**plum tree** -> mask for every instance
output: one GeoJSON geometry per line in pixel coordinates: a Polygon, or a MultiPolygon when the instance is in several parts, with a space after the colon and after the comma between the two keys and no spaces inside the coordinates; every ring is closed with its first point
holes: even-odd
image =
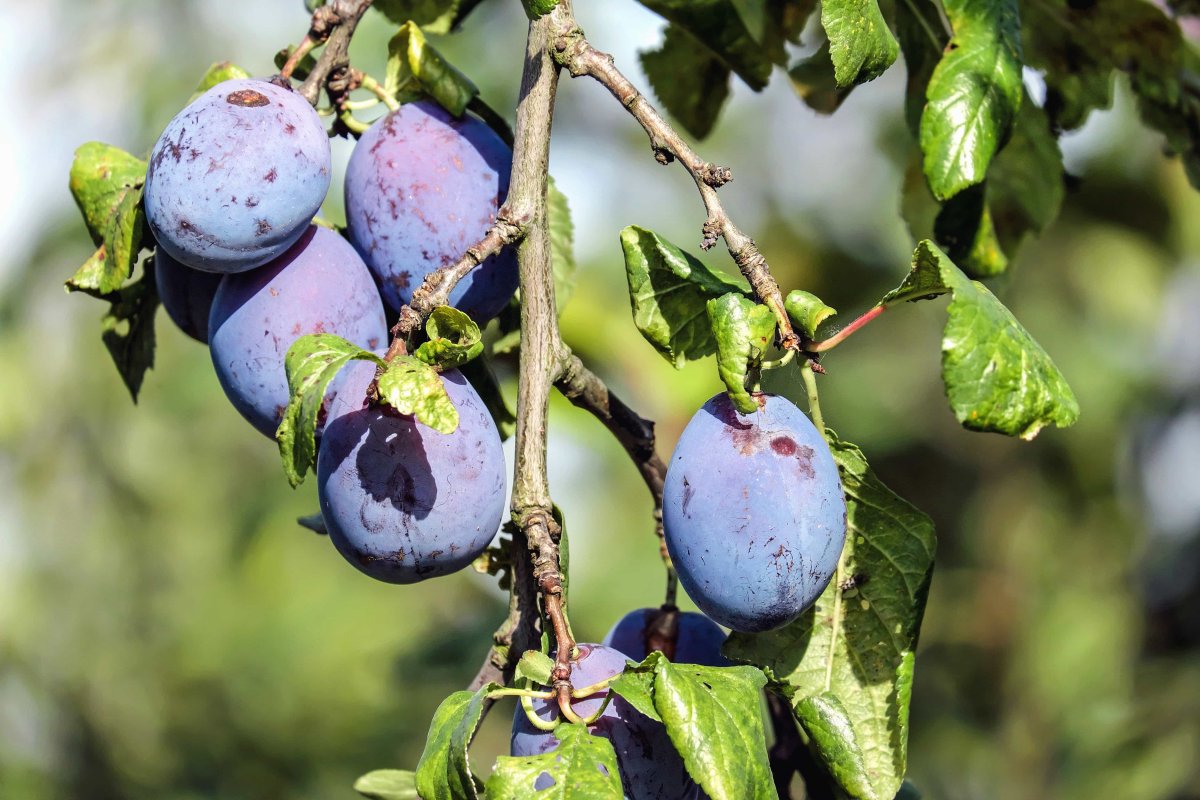
{"type": "Polygon", "coordinates": [[[737,631],[758,632],[777,628],[798,617],[821,594],[836,570],[846,531],[846,507],[837,469],[825,440],[805,414],[786,398],[770,394],[757,395],[758,411],[746,415],[737,410],[725,392],[714,396],[695,414],[683,432],[669,464],[664,489],[664,525],[667,546],[683,588],[710,618],[737,631]]]}
{"type": "MultiPolygon", "coordinates": [[[[615,693],[598,719],[588,726],[591,733],[609,740],[615,750],[623,789],[627,800],[695,800],[702,796],[698,786],[689,775],[663,724],[644,715],[615,693]]],[[[623,671],[627,661],[626,654],[611,647],[594,644],[578,644],[578,657],[571,661],[573,685],[580,688],[597,684],[623,671]]],[[[533,725],[522,708],[518,707],[514,714],[510,746],[511,756],[533,756],[557,749],[558,741],[553,732],[540,730],[533,725]]],[[[598,713],[609,693],[608,688],[572,702],[571,709],[585,720],[598,713]]],[[[537,717],[548,722],[555,720],[560,712],[553,699],[533,699],[533,708],[537,717]]],[[[535,788],[542,789],[550,784],[544,775],[535,788]]]]}
{"type": "Polygon", "coordinates": [[[193,269],[178,262],[163,250],[159,248],[154,255],[155,283],[163,308],[174,323],[187,335],[203,343],[208,343],[208,322],[214,298],[222,277],[220,274],[193,269]]]}
{"type": "Polygon", "coordinates": [[[333,333],[372,351],[386,344],[387,326],[382,304],[368,270],[348,243],[333,231],[312,225],[283,255],[256,270],[224,276],[215,297],[208,326],[212,359],[220,383],[235,408],[266,436],[273,436],[290,397],[283,360],[291,343],[305,333],[333,333]]]}
{"type": "Polygon", "coordinates": [[[160,247],[185,265],[208,271],[230,273],[255,268],[280,255],[301,236],[326,196],[330,179],[330,148],[326,132],[313,108],[299,94],[264,81],[236,78],[216,85],[191,103],[168,124],[152,150],[146,177],[144,200],[146,219],[160,247]]]}
{"type": "Polygon", "coordinates": [[[456,369],[442,374],[447,394],[459,413],[459,424],[452,434],[437,433],[411,417],[384,406],[368,407],[362,402],[376,370],[373,362],[355,361],[344,367],[331,384],[328,412],[317,459],[318,495],[325,524],[336,549],[356,568],[376,579],[392,583],[411,583],[461,570],[479,556],[498,531],[507,505],[504,460],[498,431],[482,399],[456,369]]]}
{"type": "MultiPolygon", "coordinates": [[[[385,302],[393,311],[411,299],[412,293],[430,271],[454,262],[489,229],[507,192],[512,155],[510,149],[485,123],[468,115],[456,118],[432,101],[419,101],[405,105],[374,123],[357,144],[346,167],[345,196],[348,235],[379,281],[385,302]]],[[[509,249],[487,259],[456,285],[450,296],[450,303],[482,323],[498,314],[517,288],[516,259],[509,249]]]]}
{"type": "Polygon", "coordinates": [[[676,609],[643,608],[629,612],[616,623],[603,640],[602,644],[620,651],[632,660],[640,662],[652,651],[650,639],[656,621],[662,620],[663,615],[675,615],[676,632],[673,653],[667,654],[671,661],[708,666],[728,666],[729,662],[721,653],[721,647],[726,638],[725,632],[704,614],[693,612],[681,612],[676,609]]]}

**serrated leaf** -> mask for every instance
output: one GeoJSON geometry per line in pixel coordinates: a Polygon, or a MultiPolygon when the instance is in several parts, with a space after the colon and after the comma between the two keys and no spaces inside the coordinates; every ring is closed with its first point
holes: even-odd
{"type": "Polygon", "coordinates": [[[548,177],[547,194],[547,225],[550,237],[551,255],[555,286],[556,311],[561,315],[574,290],[575,282],[576,264],[574,250],[574,227],[567,197],[558,189],[552,177],[548,177]]]}
{"type": "Polygon", "coordinates": [[[454,432],[458,425],[458,413],[447,393],[442,379],[434,368],[413,356],[399,356],[392,361],[378,381],[379,399],[403,414],[412,415],[420,422],[433,430],[446,434],[454,432]]]}
{"type": "Polygon", "coordinates": [[[921,242],[914,253],[911,271],[899,288],[882,298],[885,305],[925,299],[947,293],[952,295],[942,342],[942,375],[951,409],[963,427],[1032,439],[1047,423],[1067,428],[1078,419],[1079,408],[1073,392],[1049,356],[996,297],[982,284],[967,278],[944,253],[929,241],[921,242]]]}
{"type": "Polygon", "coordinates": [[[727,65],[686,31],[678,26],[671,24],[665,30],[662,43],[657,49],[640,52],[639,59],[656,97],[669,114],[692,136],[702,139],[710,133],[721,110],[730,93],[730,81],[731,71],[727,65]]]}
{"type": "Polygon", "coordinates": [[[478,95],[478,89],[463,73],[449,63],[426,39],[419,26],[407,21],[388,43],[388,56],[385,74],[385,90],[392,94],[403,97],[415,91],[431,97],[455,116],[461,116],[472,99],[478,95]]]}
{"type": "Polygon", "coordinates": [[[682,757],[690,775],[713,800],[755,800],[761,798],[774,800],[777,796],[768,763],[760,709],[759,693],[767,680],[760,670],[750,667],[709,667],[686,664],[673,664],[661,657],[655,665],[654,704],[671,740],[682,757]]]}
{"type": "Polygon", "coordinates": [[[403,24],[412,21],[429,33],[440,34],[449,33],[457,18],[460,4],[458,0],[374,0],[373,6],[394,23],[403,24]]]}
{"type": "Polygon", "coordinates": [[[285,368],[289,389],[289,401],[275,434],[285,474],[291,486],[295,488],[302,482],[307,471],[315,466],[317,452],[316,431],[326,388],[338,371],[351,360],[366,360],[382,364],[382,358],[334,334],[307,334],[296,338],[285,355],[285,368]]]}
{"type": "Polygon", "coordinates": [[[700,261],[650,230],[630,225],[620,233],[635,325],[650,344],[678,369],[688,361],[698,359],[716,352],[716,344],[708,322],[706,305],[709,300],[731,292],[746,292],[737,282],[711,271],[700,261]]]}
{"type": "Polygon", "coordinates": [[[924,170],[934,196],[944,201],[967,187],[983,181],[989,164],[1008,138],[1022,97],[1022,58],[1017,0],[942,0],[954,34],[945,53],[932,74],[926,90],[927,103],[920,121],[920,143],[924,158],[924,170]]]}
{"type": "Polygon", "coordinates": [[[147,370],[153,366],[155,347],[154,317],[159,301],[152,270],[144,270],[140,280],[106,296],[111,305],[101,321],[101,337],[135,403],[147,370]]]}
{"type": "Polygon", "coordinates": [[[836,82],[840,88],[876,79],[894,63],[899,52],[899,45],[891,32],[876,0],[824,0],[821,4],[821,22],[830,43],[830,56],[833,62],[836,82]]]}
{"type": "Polygon", "coordinates": [[[758,409],[758,404],[749,393],[748,379],[756,379],[757,369],[774,339],[776,320],[769,307],[755,302],[738,293],[729,293],[709,301],[707,305],[708,318],[716,345],[718,371],[735,406],[744,413],[752,413],[758,409]]]}
{"type": "Polygon", "coordinates": [[[773,66],[771,53],[758,42],[746,27],[731,0],[638,0],[645,6],[688,33],[721,61],[755,91],[763,89],[769,80],[773,66]]]}
{"type": "Polygon", "coordinates": [[[522,0],[523,6],[529,19],[535,20],[553,11],[558,4],[559,0],[522,0]]]}
{"type": "Polygon", "coordinates": [[[514,676],[518,678],[526,678],[540,685],[549,685],[551,681],[551,674],[555,663],[548,655],[536,650],[530,650],[523,653],[516,666],[514,676]]]}
{"type": "Polygon", "coordinates": [[[195,88],[192,99],[194,99],[209,89],[227,80],[251,78],[251,74],[239,66],[227,61],[213,63],[204,74],[195,88]]]}
{"type": "Polygon", "coordinates": [[[478,782],[471,771],[468,754],[469,745],[481,720],[488,693],[502,687],[492,682],[476,691],[456,691],[446,698],[437,709],[429,729],[425,748],[416,768],[416,784],[421,800],[460,800],[479,798],[478,782]]]}
{"type": "Polygon", "coordinates": [[[790,687],[798,718],[817,742],[817,753],[833,760],[828,769],[849,795],[864,800],[892,800],[899,790],[906,767],[909,693],[915,649],[932,573],[935,543],[933,527],[928,517],[889,490],[875,477],[859,449],[828,434],[847,500],[847,535],[840,574],[856,576],[855,594],[850,595],[834,581],[800,619],[780,629],[760,634],[733,633],[723,651],[733,659],[762,665],[790,687]]]}
{"type": "Polygon", "coordinates": [[[830,46],[827,39],[813,54],[795,63],[787,72],[794,90],[809,107],[821,114],[832,114],[848,96],[854,84],[844,87],[838,86],[830,53],[830,46]]]}
{"type": "Polygon", "coordinates": [[[827,305],[816,296],[804,290],[793,290],[786,297],[784,303],[785,310],[793,322],[811,339],[815,338],[817,328],[827,319],[837,313],[835,309],[827,305]]]}
{"type": "Polygon", "coordinates": [[[353,788],[356,792],[372,800],[421,800],[416,790],[415,773],[407,770],[381,769],[365,774],[355,781],[353,788]]]}
{"type": "Polygon", "coordinates": [[[563,724],[554,730],[560,744],[554,750],[543,755],[527,757],[500,756],[486,785],[487,800],[523,800],[535,796],[541,800],[620,800],[623,796],[615,752],[607,739],[589,734],[586,726],[579,724],[563,724]],[[552,785],[539,791],[534,788],[542,775],[547,775],[552,785]]]}
{"type": "Polygon", "coordinates": [[[482,353],[483,345],[478,325],[467,314],[448,306],[439,306],[432,311],[426,322],[426,330],[429,340],[421,344],[414,354],[419,360],[443,370],[458,367],[473,359],[482,353]]]}

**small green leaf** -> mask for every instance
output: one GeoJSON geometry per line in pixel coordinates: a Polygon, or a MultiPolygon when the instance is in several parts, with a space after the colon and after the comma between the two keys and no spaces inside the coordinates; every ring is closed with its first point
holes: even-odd
{"type": "Polygon", "coordinates": [[[793,290],[787,296],[784,303],[785,309],[792,321],[811,339],[815,339],[817,328],[828,318],[834,316],[837,312],[814,295],[804,290],[793,290]]]}
{"type": "Polygon", "coordinates": [[[756,40],[745,24],[731,0],[639,0],[642,4],[692,36],[695,40],[706,48],[755,91],[760,91],[766,86],[773,68],[772,53],[756,40]]]}
{"type": "Polygon", "coordinates": [[[922,241],[914,252],[912,269],[902,285],[881,300],[886,305],[925,299],[948,293],[952,295],[942,341],[942,375],[950,405],[960,423],[969,429],[1002,433],[1031,440],[1047,423],[1066,428],[1077,420],[1080,409],[1072,391],[1051,358],[985,286],[966,277],[942,251],[928,241],[922,241]]]}
{"type": "Polygon", "coordinates": [[[833,62],[836,82],[840,88],[876,79],[893,64],[899,52],[899,45],[892,34],[876,0],[824,0],[821,4],[821,22],[830,43],[830,56],[833,62]]]}
{"type": "Polygon", "coordinates": [[[425,748],[416,768],[416,784],[421,800],[455,800],[474,799],[480,796],[478,782],[470,769],[468,749],[481,720],[488,693],[500,688],[497,684],[490,683],[476,691],[457,691],[448,696],[437,709],[429,729],[425,748]]]}
{"type": "Polygon", "coordinates": [[[682,28],[672,24],[665,29],[663,40],[658,49],[639,53],[639,59],[656,97],[672,117],[690,134],[701,140],[710,133],[721,110],[730,93],[731,70],[725,63],[682,28]]]}
{"type": "Polygon", "coordinates": [[[748,379],[756,380],[757,371],[774,338],[776,321],[768,306],[758,304],[738,293],[732,292],[707,302],[707,310],[713,336],[716,343],[718,371],[735,406],[745,414],[758,410],[758,403],[749,395],[748,379]]]}
{"type": "Polygon", "coordinates": [[[360,794],[372,800],[421,800],[417,792],[414,772],[405,770],[381,769],[365,774],[355,781],[353,788],[360,794]]]}
{"type": "Polygon", "coordinates": [[[284,472],[293,488],[302,482],[307,471],[314,466],[317,454],[316,431],[326,388],[338,371],[351,360],[366,360],[381,364],[383,359],[342,338],[331,334],[307,334],[296,338],[285,355],[285,370],[289,386],[290,398],[275,435],[278,444],[284,472]]]}
{"type": "Polygon", "coordinates": [[[655,670],[659,662],[664,658],[661,652],[652,652],[640,665],[627,665],[625,670],[610,686],[611,690],[622,697],[641,713],[653,720],[661,722],[662,720],[654,704],[654,685],[656,678],[655,670]]]}
{"type": "Polygon", "coordinates": [[[982,182],[992,160],[1009,136],[1022,98],[1022,57],[1017,0],[944,0],[943,4],[955,35],[929,81],[926,93],[927,103],[920,121],[920,143],[924,158],[924,170],[934,196],[944,201],[969,186],[982,182]]]}
{"type": "Polygon", "coordinates": [[[581,724],[562,724],[554,730],[559,742],[557,748],[542,755],[527,757],[500,756],[486,785],[487,800],[525,800],[533,796],[543,800],[621,800],[623,794],[615,752],[607,739],[589,734],[587,727],[581,724]],[[539,791],[534,788],[542,774],[547,774],[554,785],[539,791]]]}
{"type": "Polygon", "coordinates": [[[460,4],[459,0],[374,0],[373,6],[395,24],[404,24],[411,21],[428,33],[439,34],[449,33],[457,18],[460,4]]]}
{"type": "Polygon", "coordinates": [[[556,310],[560,316],[571,296],[575,285],[576,264],[574,252],[574,227],[567,198],[557,187],[552,177],[548,177],[547,196],[547,222],[550,238],[552,264],[555,283],[556,310]]]}
{"type": "Polygon", "coordinates": [[[147,163],[117,148],[97,142],[90,142],[77,149],[70,174],[70,187],[94,242],[102,246],[67,283],[68,290],[80,290],[99,295],[107,294],[120,288],[130,276],[140,250],[143,236],[143,217],[141,198],[147,163]]]}
{"type": "Polygon", "coordinates": [[[155,342],[154,317],[159,301],[154,280],[153,270],[145,270],[141,279],[106,296],[111,305],[101,321],[101,337],[135,403],[146,372],[154,363],[155,342]]]}
{"type": "Polygon", "coordinates": [[[388,43],[388,57],[385,75],[385,89],[390,93],[406,99],[415,92],[430,96],[455,116],[461,116],[472,99],[478,95],[478,89],[464,74],[450,64],[432,45],[428,44],[420,28],[414,22],[406,22],[388,43]]]}
{"type": "Polygon", "coordinates": [[[789,69],[788,74],[794,90],[808,106],[819,113],[830,114],[837,110],[853,88],[854,84],[844,87],[838,86],[830,53],[830,46],[827,39],[813,54],[797,62],[789,69]]]}
{"type": "Polygon", "coordinates": [[[529,19],[535,20],[553,11],[558,4],[559,0],[522,0],[523,6],[529,19]]]}
{"type": "Polygon", "coordinates": [[[433,310],[426,322],[426,330],[429,340],[418,347],[414,355],[425,363],[443,370],[458,367],[483,353],[483,345],[478,325],[467,314],[448,306],[439,306],[433,310]]]}
{"type": "Polygon", "coordinates": [[[515,677],[528,679],[539,685],[549,685],[551,681],[551,674],[555,663],[548,655],[536,650],[529,650],[523,653],[515,669],[515,677]]]}
{"type": "Polygon", "coordinates": [[[629,226],[620,233],[635,325],[646,339],[673,365],[680,369],[688,360],[696,360],[716,352],[716,345],[707,317],[706,305],[709,300],[731,292],[746,292],[736,282],[709,270],[703,263],[653,232],[636,226],[629,226]]]}
{"type": "Polygon", "coordinates": [[[99,297],[107,295],[112,289],[112,278],[106,270],[106,249],[103,243],[65,283],[67,291],[81,291],[99,297]],[[101,287],[108,287],[102,291],[101,287]]]}
{"type": "Polygon", "coordinates": [[[802,618],[780,629],[760,634],[732,633],[723,651],[731,658],[761,665],[790,687],[797,716],[846,794],[862,800],[892,800],[899,789],[906,767],[909,702],[915,649],[932,574],[935,540],[931,520],[877,481],[858,447],[841,441],[829,430],[830,449],[838,466],[847,502],[847,536],[839,574],[857,577],[854,590],[844,590],[835,579],[802,618]]]}
{"type": "Polygon", "coordinates": [[[709,667],[686,664],[673,664],[661,657],[655,664],[654,705],[691,776],[713,800],[773,800],[777,797],[768,763],[760,707],[760,691],[767,681],[761,671],[752,667],[709,667]]]}
{"type": "Polygon", "coordinates": [[[378,381],[380,400],[403,414],[413,415],[420,422],[432,429],[444,434],[454,433],[458,425],[458,413],[447,393],[442,378],[434,368],[414,356],[400,356],[393,360],[378,381]]]}
{"type": "Polygon", "coordinates": [[[194,91],[192,99],[194,99],[209,89],[227,80],[238,79],[246,79],[251,77],[250,73],[239,66],[227,61],[213,63],[201,78],[194,91]]]}

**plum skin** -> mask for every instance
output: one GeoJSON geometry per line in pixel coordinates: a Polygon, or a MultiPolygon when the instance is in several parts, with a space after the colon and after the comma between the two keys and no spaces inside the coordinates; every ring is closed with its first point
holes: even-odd
{"type": "Polygon", "coordinates": [[[444,435],[387,406],[366,407],[363,400],[375,372],[374,362],[354,361],[345,366],[330,385],[328,412],[318,452],[317,475],[319,504],[331,541],[348,562],[367,575],[385,582],[405,584],[451,573],[469,565],[491,542],[501,525],[507,506],[505,466],[499,433],[481,398],[456,369],[442,374],[445,388],[460,417],[456,431],[444,435]]]}
{"type": "MultiPolygon", "coordinates": [[[[715,623],[703,614],[692,612],[680,612],[679,617],[673,662],[717,667],[730,666],[730,662],[721,654],[721,648],[726,638],[725,632],[715,623]]],[[[643,608],[629,612],[617,622],[605,637],[602,644],[620,651],[633,661],[642,662],[647,656],[646,628],[659,609],[643,608]]]]}
{"type": "Polygon", "coordinates": [[[255,268],[280,255],[302,235],[325,198],[329,186],[331,159],[328,135],[312,107],[297,93],[260,80],[236,79],[219,83],[200,96],[168,123],[150,155],[144,194],[145,217],[160,247],[182,264],[205,271],[232,273],[255,268]]]}
{"type": "MultiPolygon", "coordinates": [[[[377,121],[360,139],[348,162],[345,183],[347,235],[377,278],[386,305],[394,311],[409,301],[428,273],[458,260],[470,246],[479,241],[494,222],[498,208],[507,193],[512,155],[507,145],[483,122],[468,115],[456,119],[434,101],[420,101],[407,104],[377,121]]],[[[499,314],[517,287],[518,276],[515,253],[508,248],[489,258],[458,282],[450,296],[450,303],[482,323],[499,314]]]]}
{"type": "Polygon", "coordinates": [[[272,438],[290,398],[284,362],[288,349],[299,336],[312,333],[333,333],[371,351],[387,344],[387,324],[382,304],[370,275],[352,247],[344,239],[326,228],[311,226],[297,242],[280,257],[256,270],[224,276],[215,296],[209,321],[210,350],[216,374],[231,403],[255,428],[272,438]]]}
{"type": "Polygon", "coordinates": [[[713,397],[695,414],[683,432],[669,464],[664,490],[664,526],[666,543],[681,584],[703,612],[722,625],[743,632],[763,632],[790,623],[814,603],[835,573],[846,533],[846,507],[837,467],[823,438],[805,414],[787,399],[773,394],[757,394],[758,411],[748,414],[738,412],[724,392],[713,397]]]}
{"type": "Polygon", "coordinates": [[[216,292],[223,275],[193,269],[182,264],[160,249],[154,254],[155,283],[162,306],[172,321],[188,336],[202,343],[208,344],[208,322],[216,292]]]}
{"type": "MultiPolygon", "coordinates": [[[[663,724],[647,717],[618,695],[614,695],[601,717],[588,728],[591,733],[609,740],[615,750],[625,796],[631,800],[696,800],[701,797],[699,787],[690,777],[663,724]]],[[[592,685],[623,671],[627,662],[626,655],[613,648],[595,644],[579,644],[579,657],[572,661],[571,683],[576,689],[592,685]]],[[[515,710],[509,752],[514,756],[533,756],[553,751],[560,744],[552,731],[541,731],[530,723],[519,704],[515,710]]],[[[610,690],[603,690],[572,702],[572,710],[585,720],[599,710],[610,690]]],[[[560,713],[555,700],[533,699],[533,707],[537,716],[546,721],[557,719],[560,713]]],[[[549,785],[547,776],[543,776],[534,786],[539,789],[549,785]]]]}

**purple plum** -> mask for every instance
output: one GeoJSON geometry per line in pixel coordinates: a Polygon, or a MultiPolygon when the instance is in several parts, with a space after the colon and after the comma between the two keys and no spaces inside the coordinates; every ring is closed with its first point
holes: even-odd
{"type": "MultiPolygon", "coordinates": [[[[715,623],[703,614],[692,612],[680,612],[675,608],[677,632],[674,645],[674,652],[667,654],[671,662],[716,667],[729,666],[730,662],[721,655],[721,648],[726,638],[725,632],[715,623]]],[[[671,612],[653,608],[643,608],[628,613],[610,630],[603,641],[604,645],[617,649],[634,661],[641,662],[650,652],[648,645],[649,627],[657,615],[671,612]]]]}
{"type": "Polygon", "coordinates": [[[223,276],[219,274],[192,269],[178,262],[161,249],[157,249],[154,256],[155,282],[162,305],[171,320],[188,336],[203,343],[208,343],[208,323],[211,309],[217,289],[223,276]]]}

